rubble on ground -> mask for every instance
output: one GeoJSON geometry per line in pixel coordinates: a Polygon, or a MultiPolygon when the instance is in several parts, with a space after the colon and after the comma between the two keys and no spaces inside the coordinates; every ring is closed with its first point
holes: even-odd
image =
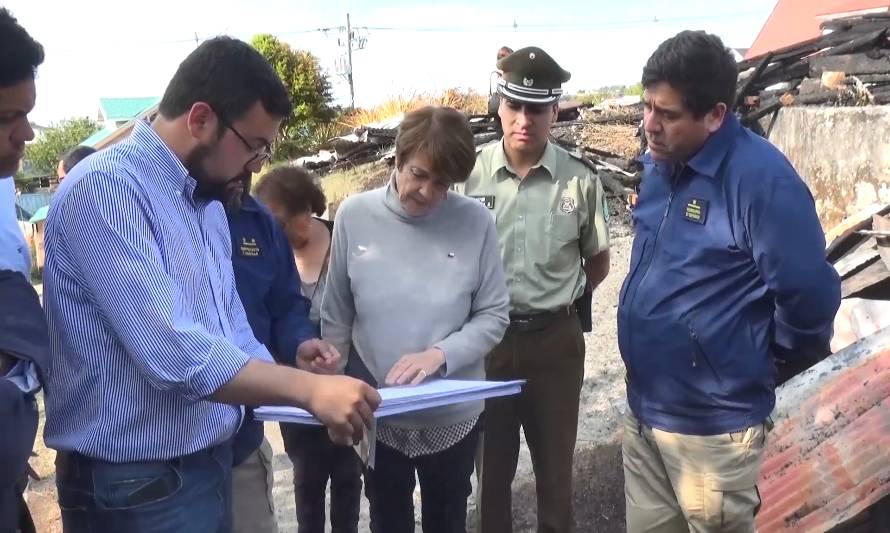
{"type": "Polygon", "coordinates": [[[770,532],[821,532],[885,531],[890,519],[890,464],[885,453],[890,444],[890,309],[890,204],[873,206],[848,218],[826,234],[826,255],[841,277],[842,304],[835,320],[831,350],[834,354],[793,378],[777,390],[776,407],[773,413],[775,427],[768,442],[758,485],[765,505],[757,520],[759,530],[770,532]]]}
{"type": "MultiPolygon", "coordinates": [[[[641,165],[634,160],[642,151],[638,128],[642,115],[642,106],[637,95],[617,99],[597,105],[591,105],[570,101],[560,102],[557,119],[551,130],[552,139],[563,147],[582,154],[597,168],[608,196],[615,200],[617,216],[627,216],[628,199],[633,195],[640,182],[641,165]]],[[[323,177],[338,172],[349,170],[369,163],[380,162],[392,163],[395,157],[394,144],[402,114],[383,121],[356,128],[351,134],[332,139],[317,154],[299,158],[293,164],[312,170],[323,177]]],[[[477,148],[500,139],[495,118],[490,115],[468,115],[468,119],[477,148]]]]}

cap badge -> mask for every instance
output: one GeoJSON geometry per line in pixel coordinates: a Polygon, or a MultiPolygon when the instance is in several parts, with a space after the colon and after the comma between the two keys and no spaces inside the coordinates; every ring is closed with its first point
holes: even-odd
{"type": "Polygon", "coordinates": [[[533,86],[534,82],[534,79],[532,78],[523,78],[523,84],[524,86],[529,87],[533,86]]]}
{"type": "Polygon", "coordinates": [[[529,59],[533,60],[536,59],[536,54],[534,52],[530,52],[532,53],[529,53],[529,59]]]}

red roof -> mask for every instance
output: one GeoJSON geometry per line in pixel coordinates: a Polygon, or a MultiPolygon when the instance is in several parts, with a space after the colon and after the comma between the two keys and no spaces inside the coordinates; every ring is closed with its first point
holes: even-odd
{"type": "Polygon", "coordinates": [[[848,14],[879,8],[890,8],[890,0],[778,0],[773,10],[745,57],[750,58],[802,41],[819,36],[822,32],[819,26],[824,17],[836,14],[848,14]]]}

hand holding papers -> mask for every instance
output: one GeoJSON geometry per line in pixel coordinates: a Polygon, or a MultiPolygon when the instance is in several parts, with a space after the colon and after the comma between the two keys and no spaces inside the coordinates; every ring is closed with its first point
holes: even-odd
{"type": "MultiPolygon", "coordinates": [[[[376,419],[383,417],[446,405],[500,396],[512,395],[520,392],[525,380],[499,382],[439,379],[412,386],[387,387],[378,390],[382,400],[381,404],[374,414],[375,420],[358,445],[354,447],[362,462],[373,469],[376,437],[376,419]]],[[[255,417],[260,420],[322,425],[310,412],[299,408],[278,406],[266,406],[255,409],[255,417]]]]}

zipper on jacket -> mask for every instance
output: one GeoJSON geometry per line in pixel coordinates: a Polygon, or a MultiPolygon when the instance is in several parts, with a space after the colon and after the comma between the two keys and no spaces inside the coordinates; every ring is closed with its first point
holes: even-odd
{"type": "Polygon", "coordinates": [[[653,239],[653,248],[646,265],[646,268],[639,282],[636,287],[629,303],[632,305],[639,288],[643,285],[651,268],[652,262],[658,250],[658,238],[667,220],[675,191],[675,186],[685,168],[685,164],[679,164],[673,171],[670,178],[670,191],[666,206],[662,217],[653,239]]]}
{"type": "Polygon", "coordinates": [[[699,352],[701,348],[698,336],[694,329],[690,326],[688,327],[690,336],[692,339],[694,344],[693,351],[693,357],[692,366],[697,368],[698,356],[699,352]]]}
{"type": "Polygon", "coordinates": [[[635,299],[638,289],[642,286],[646,279],[651,268],[652,263],[658,249],[658,238],[667,220],[674,194],[673,187],[672,186],[664,213],[653,239],[653,247],[648,259],[645,270],[639,282],[634,289],[634,292],[629,303],[632,305],[635,299]]]}
{"type": "MultiPolygon", "coordinates": [[[[629,284],[625,296],[625,300],[629,295],[630,299],[627,303],[627,309],[633,309],[633,305],[637,298],[637,293],[648,275],[655,255],[658,251],[658,238],[667,220],[668,215],[671,211],[671,203],[674,199],[674,184],[678,175],[683,171],[681,166],[680,170],[671,176],[671,191],[668,197],[667,204],[664,209],[664,213],[661,217],[661,222],[658,223],[658,227],[652,240],[652,251],[646,264],[646,269],[639,281],[633,289],[633,294],[629,294],[631,288],[629,284]]],[[[631,322],[632,313],[628,318],[628,323],[627,342],[628,348],[633,354],[633,326],[631,322]]],[[[633,358],[628,355],[628,373],[634,373],[633,366],[633,358]]],[[[632,376],[631,381],[637,381],[632,376]]],[[[640,257],[640,262],[645,258],[640,257]]]]}

